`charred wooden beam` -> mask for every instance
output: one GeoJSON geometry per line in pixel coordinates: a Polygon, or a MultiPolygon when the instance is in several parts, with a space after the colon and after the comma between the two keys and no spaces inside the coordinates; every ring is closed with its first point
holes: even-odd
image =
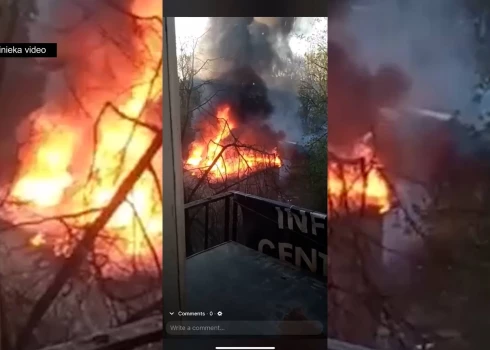
{"type": "Polygon", "coordinates": [[[95,334],[88,337],[57,345],[44,348],[40,350],[129,350],[141,346],[157,342],[163,340],[163,322],[162,315],[158,315],[119,327],[95,334]]]}

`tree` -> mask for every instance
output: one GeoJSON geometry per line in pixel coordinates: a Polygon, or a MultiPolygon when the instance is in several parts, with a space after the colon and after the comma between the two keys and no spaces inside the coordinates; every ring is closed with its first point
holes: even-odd
{"type": "MultiPolygon", "coordinates": [[[[39,149],[37,129],[36,121],[47,122],[42,117],[50,116],[42,107],[67,107],[58,122],[72,122],[83,114],[85,124],[77,131],[98,134],[98,129],[108,115],[119,122],[125,121],[127,128],[117,128],[117,133],[127,131],[127,145],[123,142],[113,142],[122,147],[114,159],[118,169],[110,169],[105,161],[102,167],[114,173],[113,192],[100,208],[87,211],[93,214],[86,220],[78,221],[84,214],[66,213],[73,209],[62,205],[63,215],[44,213],[42,219],[32,221],[24,217],[34,208],[29,201],[15,201],[9,185],[2,184],[0,255],[2,259],[0,297],[2,350],[20,349],[66,339],[93,326],[93,319],[85,320],[88,314],[95,312],[103,323],[123,323],[129,320],[134,320],[161,309],[161,301],[153,304],[150,295],[161,297],[161,276],[142,278],[140,273],[131,274],[126,281],[105,276],[100,270],[108,263],[107,255],[112,250],[98,251],[97,246],[109,238],[113,247],[117,242],[108,237],[108,225],[117,210],[126,205],[136,220],[134,227],[143,225],[129,194],[145,173],[154,180],[154,191],[161,194],[160,181],[154,168],[155,156],[162,148],[162,127],[152,125],[147,121],[156,114],[161,122],[156,104],[160,101],[162,68],[161,49],[155,50],[154,55],[147,55],[150,48],[140,41],[140,34],[151,32],[145,39],[154,39],[152,49],[162,42],[162,18],[151,16],[145,17],[108,2],[101,11],[120,20],[117,30],[113,27],[106,31],[89,20],[100,12],[87,9],[88,15],[68,30],[57,28],[58,39],[69,41],[83,27],[81,36],[89,30],[97,34],[97,49],[99,53],[105,49],[111,51],[111,58],[118,57],[117,73],[128,79],[105,79],[86,69],[90,60],[101,55],[82,55],[69,62],[73,68],[65,77],[65,85],[45,99],[39,112],[33,106],[26,112],[25,124],[31,128],[27,145],[32,147],[29,153],[22,153],[28,166],[39,149]],[[72,247],[60,255],[53,244],[38,246],[31,241],[33,230],[57,234],[72,247]],[[124,167],[134,135],[144,129],[148,136],[149,148],[144,143],[137,153],[134,164],[124,167]],[[97,92],[107,93],[94,104],[94,95],[69,73],[81,73],[93,83],[114,88],[107,91],[101,88],[97,92]],[[131,33],[131,50],[125,51],[117,40],[120,29],[131,33]],[[129,88],[123,92],[127,105],[121,102],[114,90],[129,88]],[[140,70],[145,71],[137,82],[132,73],[140,70]],[[137,109],[145,118],[137,119],[133,112],[137,109]],[[122,67],[126,61],[132,68],[125,71],[122,67]],[[122,80],[132,86],[119,86],[122,80]],[[50,222],[55,224],[48,229],[44,225],[50,222]],[[132,287],[137,285],[139,290],[137,295],[132,287]],[[87,306],[96,300],[97,307],[87,306]],[[9,209],[17,215],[8,216],[9,209]],[[135,47],[144,47],[141,52],[135,47]]],[[[90,161],[95,164],[100,143],[99,134],[85,144],[90,161]]],[[[94,194],[87,184],[97,176],[88,165],[88,181],[80,186],[89,196],[94,194]]],[[[134,260],[125,267],[140,268],[134,250],[128,254],[134,260]]],[[[157,259],[153,259],[155,275],[161,270],[157,259]]],[[[56,126],[48,122],[49,131],[58,135],[56,126]]],[[[27,81],[32,84],[35,78],[29,75],[27,81]]],[[[14,31],[20,31],[18,21],[14,31]]],[[[77,153],[77,161],[83,158],[77,153]]],[[[157,247],[149,247],[154,253],[157,247]]],[[[2,98],[7,93],[3,89],[2,98]]]]}
{"type": "Polygon", "coordinates": [[[315,51],[307,53],[304,62],[304,72],[300,82],[299,93],[299,97],[301,104],[301,114],[306,130],[314,133],[320,131],[327,124],[327,102],[328,94],[327,90],[328,70],[328,55],[326,46],[321,46],[315,51]]]}
{"type": "Polygon", "coordinates": [[[206,62],[202,63],[196,55],[196,49],[199,43],[199,38],[193,42],[186,42],[182,44],[178,58],[179,90],[181,106],[180,105],[181,115],[181,137],[184,149],[188,146],[190,140],[192,139],[191,130],[192,121],[195,110],[200,107],[202,92],[204,85],[200,83],[198,76],[201,71],[206,68],[206,62]]]}
{"type": "Polygon", "coordinates": [[[300,112],[305,130],[313,136],[307,145],[308,151],[308,164],[306,172],[306,184],[308,193],[312,193],[316,194],[312,199],[312,206],[321,211],[326,212],[327,207],[325,195],[327,191],[327,139],[328,99],[328,61],[327,38],[326,27],[324,32],[317,33],[310,39],[313,44],[311,49],[304,58],[300,84],[298,92],[300,103],[300,112]]]}

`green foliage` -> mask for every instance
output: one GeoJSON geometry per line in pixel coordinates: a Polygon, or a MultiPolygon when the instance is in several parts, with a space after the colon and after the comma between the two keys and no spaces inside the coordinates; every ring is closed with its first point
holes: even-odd
{"type": "MultiPolygon", "coordinates": [[[[328,59],[327,44],[323,42],[319,41],[314,51],[307,53],[305,57],[301,80],[298,91],[299,99],[301,104],[300,113],[306,133],[315,135],[314,139],[308,144],[308,159],[307,168],[305,172],[306,177],[304,182],[307,188],[304,190],[311,194],[311,208],[323,212],[327,212],[327,202],[326,198],[327,188],[327,134],[326,130],[327,120],[328,91],[327,87],[328,75],[328,59]]],[[[325,40],[321,36],[319,40],[325,40]]]]}
{"type": "Polygon", "coordinates": [[[326,47],[320,47],[317,51],[307,54],[304,61],[304,73],[298,90],[301,107],[300,111],[306,131],[311,132],[318,132],[326,123],[328,95],[327,88],[328,67],[327,69],[328,56],[326,47]]]}
{"type": "Polygon", "coordinates": [[[307,189],[304,190],[312,194],[312,209],[327,213],[327,199],[326,201],[327,187],[327,139],[326,133],[309,144],[309,157],[306,182],[307,189]]]}

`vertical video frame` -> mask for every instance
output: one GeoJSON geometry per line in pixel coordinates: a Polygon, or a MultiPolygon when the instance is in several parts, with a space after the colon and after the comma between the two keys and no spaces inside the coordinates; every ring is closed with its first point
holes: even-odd
{"type": "Polygon", "coordinates": [[[328,191],[329,215],[328,246],[328,332],[331,346],[340,341],[376,349],[400,350],[405,349],[485,349],[490,343],[488,312],[489,262],[488,218],[490,146],[487,135],[490,100],[488,68],[490,41],[487,3],[462,1],[352,1],[330,1],[329,50],[328,191]]]}
{"type": "Polygon", "coordinates": [[[136,346],[156,342],[161,338],[162,234],[162,0],[113,2],[107,1],[27,1],[0,3],[0,43],[57,43],[57,58],[1,58],[0,63],[0,102],[2,113],[0,235],[0,349],[5,350],[46,349],[56,344],[57,349],[75,348],[76,343],[92,349],[105,348],[132,349],[136,346]]]}
{"type": "Polygon", "coordinates": [[[327,192],[327,36],[328,21],[326,17],[175,17],[176,66],[178,78],[180,117],[180,138],[185,230],[185,294],[182,310],[165,306],[166,334],[171,337],[224,336],[232,337],[289,336],[326,337],[327,331],[327,256],[326,232],[327,192]]]}

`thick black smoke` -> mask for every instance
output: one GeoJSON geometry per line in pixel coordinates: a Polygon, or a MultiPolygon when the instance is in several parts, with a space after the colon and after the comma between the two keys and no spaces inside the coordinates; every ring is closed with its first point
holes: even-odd
{"type": "MultiPolygon", "coordinates": [[[[460,59],[461,53],[465,56],[470,50],[461,48],[470,46],[464,40],[465,15],[448,6],[459,2],[435,1],[403,1],[404,11],[399,7],[402,2],[390,1],[372,1],[349,20],[348,0],[334,0],[337,6],[331,12],[329,32],[329,145],[351,146],[354,142],[381,121],[380,107],[397,107],[400,101],[410,93],[409,103],[416,107],[436,107],[451,110],[456,106],[465,108],[459,101],[470,92],[467,82],[472,80],[471,74],[463,74],[471,69],[471,60],[460,59]],[[391,67],[375,69],[385,61],[397,63],[391,67]],[[361,50],[354,52],[354,39],[361,50]],[[360,65],[361,56],[367,66],[360,65]],[[346,36],[347,29],[355,35],[346,36]]],[[[412,278],[420,273],[419,266],[412,258],[426,252],[426,240],[421,238],[419,234],[411,232],[414,222],[423,227],[423,221],[416,213],[427,206],[427,193],[411,182],[439,185],[454,177],[453,188],[459,188],[459,183],[478,183],[472,176],[479,176],[482,159],[490,159],[490,149],[470,136],[457,120],[445,121],[412,113],[402,113],[393,122],[386,122],[383,134],[390,136],[389,141],[376,148],[382,162],[396,177],[393,182],[404,209],[388,213],[385,219],[383,238],[385,268],[381,274],[390,290],[385,294],[406,293],[412,283],[420,283],[412,278]],[[386,158],[395,160],[387,163],[386,158]]],[[[353,317],[352,327],[358,326],[353,317]]],[[[488,170],[480,172],[487,176],[488,170]]]]}
{"type": "MultiPolygon", "coordinates": [[[[287,40],[293,28],[294,18],[210,18],[209,38],[213,38],[209,45],[212,56],[221,59],[218,74],[214,79],[213,88],[217,93],[215,102],[216,106],[226,105],[230,106],[234,117],[240,128],[254,129],[256,133],[260,138],[260,144],[266,147],[274,145],[285,136],[283,132],[275,132],[267,122],[274,110],[273,106],[269,98],[269,90],[263,78],[272,76],[274,71],[279,71],[285,67],[285,62],[292,54],[287,40]]],[[[247,131],[247,135],[253,134],[247,131]]],[[[248,136],[246,141],[250,141],[248,136]]]]}
{"type": "Polygon", "coordinates": [[[245,123],[248,121],[260,121],[268,118],[273,111],[273,107],[268,97],[268,89],[262,78],[249,66],[242,66],[224,74],[215,85],[220,89],[218,100],[221,102],[228,104],[234,112],[234,115],[239,123],[245,123]]]}
{"type": "Polygon", "coordinates": [[[393,4],[372,2],[363,10],[358,8],[357,12],[349,4],[353,1],[335,1],[332,11],[329,44],[329,146],[334,152],[336,147],[347,149],[369,131],[375,131],[377,146],[377,156],[391,173],[421,182],[438,183],[450,177],[467,177],[469,163],[473,169],[480,168],[480,164],[489,164],[490,146],[467,131],[457,119],[450,122],[403,112],[396,120],[390,121],[380,114],[381,107],[402,107],[401,100],[411,106],[429,108],[434,105],[443,110],[454,111],[451,107],[456,105],[464,109],[466,105],[457,101],[457,96],[469,95],[466,61],[452,53],[454,48],[471,47],[462,37],[451,33],[454,43],[438,35],[439,31],[446,33],[447,26],[446,22],[454,18],[465,19],[464,14],[456,12],[457,6],[446,13],[439,13],[434,10],[444,8],[445,1],[428,3],[419,9],[414,2],[406,14],[393,4]],[[384,21],[384,17],[395,18],[405,24],[406,28],[395,21],[384,21]],[[376,29],[381,22],[389,22],[383,26],[387,33],[376,29]],[[435,30],[420,35],[421,28],[431,28],[435,30]],[[438,15],[434,18],[429,10],[438,15]],[[367,15],[378,16],[377,20],[367,15]],[[371,12],[362,14],[370,8],[371,12]],[[386,61],[391,65],[382,65],[386,61]]]}
{"type": "Polygon", "coordinates": [[[352,59],[350,53],[340,42],[329,40],[329,104],[328,108],[329,112],[328,125],[329,133],[328,142],[331,146],[344,148],[352,145],[368,132],[373,130],[378,121],[381,107],[395,107],[409,91],[411,83],[409,77],[395,65],[382,65],[373,75],[367,68],[360,65],[352,59]]]}
{"type": "MultiPolygon", "coordinates": [[[[131,7],[135,2],[130,0],[123,0],[115,2],[92,0],[79,1],[75,0],[38,0],[39,14],[30,26],[30,42],[58,42],[58,56],[55,61],[39,59],[40,64],[51,71],[45,88],[46,104],[60,105],[78,111],[81,104],[88,114],[96,117],[108,100],[117,103],[129,97],[128,92],[141,81],[135,82],[145,69],[156,69],[162,51],[147,44],[148,40],[161,41],[158,21],[138,20],[129,14],[136,11],[135,16],[146,16],[144,5],[136,10],[131,7]]],[[[155,11],[155,1],[148,1],[147,12],[155,11]]],[[[65,114],[64,118],[74,117],[73,113],[65,114]]]]}
{"type": "Polygon", "coordinates": [[[251,17],[223,18],[210,18],[209,38],[212,38],[211,47],[211,53],[218,58],[224,59],[228,68],[227,71],[232,71],[236,68],[248,66],[261,76],[267,75],[274,69],[281,69],[284,65],[284,56],[291,56],[291,51],[286,40],[292,30],[295,19],[290,17],[276,18],[249,18],[251,17]]]}
{"type": "MultiPolygon", "coordinates": [[[[432,176],[421,175],[414,169],[431,168],[442,173],[453,174],[457,171],[447,167],[464,162],[488,162],[490,152],[489,145],[469,134],[463,124],[473,124],[478,127],[475,106],[471,100],[476,82],[475,67],[476,48],[473,25],[474,19],[468,15],[463,1],[448,2],[443,0],[423,1],[408,1],[332,0],[329,6],[331,15],[329,24],[330,48],[329,93],[336,96],[330,98],[329,112],[329,143],[351,142],[352,138],[358,137],[379,120],[376,107],[380,105],[397,105],[380,101],[380,97],[364,97],[372,95],[385,96],[392,95],[389,100],[397,100],[396,95],[404,96],[407,106],[459,114],[458,118],[450,123],[418,114],[402,113],[383,133],[391,135],[391,141],[377,149],[383,151],[389,150],[403,167],[411,170],[402,173],[420,181],[434,181],[432,176]],[[366,83],[367,77],[376,75],[377,70],[383,62],[393,63],[410,77],[411,87],[408,95],[390,87],[378,89],[379,84],[366,83]],[[355,91],[350,97],[358,107],[349,107],[349,100],[343,91],[355,91]],[[339,64],[354,74],[337,73],[339,64]],[[359,84],[341,82],[347,76],[359,84]],[[359,73],[360,67],[354,60],[365,64],[364,72],[359,73]],[[335,54],[338,45],[343,52],[339,55],[335,54]],[[353,74],[365,76],[357,79],[352,78],[353,74]],[[356,109],[360,111],[357,116],[353,115],[356,109]],[[347,126],[343,127],[342,119],[346,121],[347,126]],[[372,98],[375,103],[365,103],[372,98]],[[410,150],[410,158],[406,154],[406,150],[410,150]],[[447,162],[448,156],[453,161],[447,162]]],[[[440,182],[439,175],[434,173],[435,181],[440,182]]],[[[463,171],[467,165],[460,166],[463,171]]]]}
{"type": "Polygon", "coordinates": [[[224,105],[230,107],[231,111],[237,130],[234,134],[242,141],[253,145],[259,145],[269,150],[277,147],[277,142],[285,138],[284,132],[275,132],[267,122],[273,112],[274,108],[269,99],[268,94],[268,89],[262,78],[249,66],[242,66],[226,73],[213,83],[214,88],[219,90],[215,98],[215,106],[218,108],[224,105]]]}

